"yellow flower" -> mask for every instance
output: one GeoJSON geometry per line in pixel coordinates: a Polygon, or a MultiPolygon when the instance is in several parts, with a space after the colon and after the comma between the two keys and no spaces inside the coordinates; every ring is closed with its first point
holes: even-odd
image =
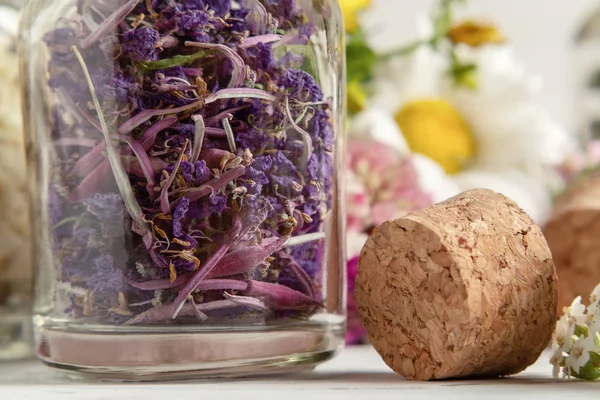
{"type": "Polygon", "coordinates": [[[368,99],[368,97],[365,91],[360,82],[354,81],[350,81],[347,88],[348,92],[347,98],[348,100],[348,110],[350,114],[355,114],[363,110],[366,106],[368,99]]]}
{"type": "Polygon", "coordinates": [[[346,30],[347,32],[351,33],[355,33],[359,29],[358,14],[361,10],[368,8],[371,4],[371,0],[340,0],[340,4],[343,12],[346,30]]]}
{"type": "Polygon", "coordinates": [[[468,22],[468,21],[456,26],[455,26],[449,31],[448,35],[454,44],[464,43],[472,47],[478,47],[487,44],[500,44],[506,42],[506,38],[498,28],[492,25],[474,22],[468,22]]]}
{"type": "Polygon", "coordinates": [[[424,99],[409,103],[397,114],[396,119],[412,151],[426,155],[438,163],[449,173],[456,173],[461,171],[465,165],[476,154],[476,143],[472,130],[462,115],[447,101],[440,99],[424,99]]]}

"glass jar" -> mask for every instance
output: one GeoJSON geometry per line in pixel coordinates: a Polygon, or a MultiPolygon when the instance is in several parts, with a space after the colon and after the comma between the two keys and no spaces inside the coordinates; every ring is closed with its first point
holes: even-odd
{"type": "Polygon", "coordinates": [[[22,30],[23,65],[27,98],[28,161],[31,169],[37,257],[35,324],[38,357],[50,366],[112,379],[145,380],[186,377],[243,375],[310,368],[331,357],[344,342],[344,244],[340,173],[342,163],[345,72],[342,15],[335,0],[32,0],[27,7],[22,30]]]}
{"type": "Polygon", "coordinates": [[[31,252],[28,207],[27,180],[25,165],[25,153],[21,113],[19,75],[19,64],[16,49],[16,43],[19,5],[9,0],[2,0],[0,4],[0,56],[2,60],[0,67],[0,225],[2,229],[0,244],[0,360],[25,357],[33,354],[32,326],[31,322],[32,274],[31,252]]]}

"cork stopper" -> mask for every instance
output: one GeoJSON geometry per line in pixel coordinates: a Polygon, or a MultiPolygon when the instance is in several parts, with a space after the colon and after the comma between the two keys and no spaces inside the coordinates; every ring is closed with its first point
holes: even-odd
{"type": "Polygon", "coordinates": [[[536,361],[550,340],[556,318],[557,280],[549,248],[540,230],[528,215],[510,199],[487,190],[472,190],[434,206],[385,223],[376,229],[363,249],[360,259],[356,293],[360,314],[372,343],[384,360],[395,371],[409,379],[424,380],[464,377],[493,377],[518,373],[536,361]]]}
{"type": "Polygon", "coordinates": [[[600,173],[595,173],[579,179],[571,184],[565,193],[558,198],[551,216],[544,228],[544,232],[553,255],[559,280],[558,311],[569,305],[577,296],[581,296],[585,299],[592,291],[600,280],[600,173]]]}

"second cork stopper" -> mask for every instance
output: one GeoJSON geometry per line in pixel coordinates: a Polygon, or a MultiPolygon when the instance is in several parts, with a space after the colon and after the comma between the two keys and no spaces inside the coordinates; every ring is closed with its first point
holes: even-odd
{"type": "Polygon", "coordinates": [[[393,370],[407,378],[425,380],[464,377],[491,377],[518,373],[535,362],[550,341],[556,319],[557,279],[549,248],[540,230],[526,213],[507,197],[485,190],[474,190],[378,227],[370,237],[361,254],[356,292],[361,317],[374,347],[393,370]]]}

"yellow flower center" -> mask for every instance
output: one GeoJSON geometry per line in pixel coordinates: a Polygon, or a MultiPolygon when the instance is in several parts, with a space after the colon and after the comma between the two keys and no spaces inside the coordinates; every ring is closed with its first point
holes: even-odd
{"type": "Polygon", "coordinates": [[[409,103],[397,114],[396,119],[412,151],[426,155],[438,163],[449,173],[456,173],[461,171],[465,164],[476,154],[476,143],[472,130],[461,114],[447,101],[440,99],[424,99],[409,103]]]}
{"type": "Polygon", "coordinates": [[[340,4],[343,12],[346,30],[347,32],[351,33],[355,33],[359,28],[358,15],[359,11],[369,7],[371,4],[371,0],[340,0],[340,4]]]}
{"type": "Polygon", "coordinates": [[[464,43],[472,47],[478,47],[487,44],[500,44],[506,42],[506,39],[502,33],[494,26],[481,23],[471,22],[466,22],[453,27],[448,34],[453,43],[457,44],[460,43],[464,43]]]}

